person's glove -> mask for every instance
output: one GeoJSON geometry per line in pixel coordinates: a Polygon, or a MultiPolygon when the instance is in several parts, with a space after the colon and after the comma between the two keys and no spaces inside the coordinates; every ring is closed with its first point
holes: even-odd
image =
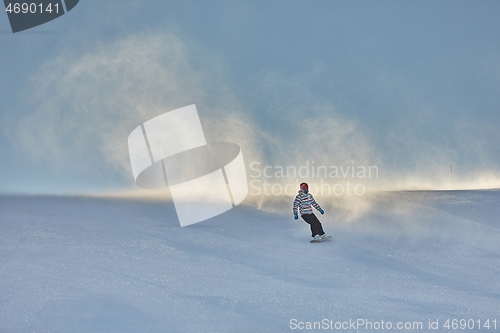
{"type": "Polygon", "coordinates": [[[298,215],[296,214],[294,214],[294,219],[297,220],[298,220],[298,215]]]}
{"type": "Polygon", "coordinates": [[[324,210],[323,209],[319,209],[319,212],[323,215],[324,214],[324,210]]]}

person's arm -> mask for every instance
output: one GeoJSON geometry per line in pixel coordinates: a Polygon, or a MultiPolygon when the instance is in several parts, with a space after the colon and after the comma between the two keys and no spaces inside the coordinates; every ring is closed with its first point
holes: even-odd
{"type": "Polygon", "coordinates": [[[318,203],[317,203],[311,193],[312,203],[312,205],[322,214],[324,214],[324,210],[322,209],[318,203]]]}
{"type": "Polygon", "coordinates": [[[298,220],[298,215],[297,210],[298,206],[300,203],[299,197],[297,195],[296,197],[293,204],[293,209],[294,219],[298,220]]]}

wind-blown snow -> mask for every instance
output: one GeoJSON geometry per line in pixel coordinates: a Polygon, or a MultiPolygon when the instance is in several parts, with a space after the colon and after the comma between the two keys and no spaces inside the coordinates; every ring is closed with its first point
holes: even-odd
{"type": "Polygon", "coordinates": [[[500,191],[452,191],[448,192],[388,192],[373,196],[370,210],[349,223],[341,221],[333,210],[320,217],[333,241],[311,245],[308,227],[303,221],[293,221],[291,210],[276,215],[241,206],[213,219],[180,229],[172,204],[98,198],[3,196],[0,200],[0,332],[291,332],[290,321],[355,320],[422,322],[424,333],[430,320],[439,319],[441,327],[447,319],[500,320],[500,247],[498,243],[500,236],[500,191]]]}

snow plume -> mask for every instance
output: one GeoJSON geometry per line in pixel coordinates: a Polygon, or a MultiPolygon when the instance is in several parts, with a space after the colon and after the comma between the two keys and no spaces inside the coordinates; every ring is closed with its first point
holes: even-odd
{"type": "Polygon", "coordinates": [[[294,78],[275,72],[259,73],[254,79],[253,85],[261,88],[253,99],[266,108],[266,123],[261,124],[262,150],[266,159],[249,167],[250,197],[256,206],[263,209],[291,214],[291,203],[300,183],[304,181],[314,186],[311,191],[320,203],[336,213],[338,220],[354,220],[365,214],[375,205],[376,191],[395,190],[478,189],[500,187],[500,174],[494,172],[494,161],[488,153],[498,150],[495,144],[500,138],[494,126],[475,121],[465,116],[447,118],[423,101],[401,104],[407,108],[382,130],[351,116],[347,110],[339,109],[334,102],[317,96],[314,91],[315,82],[321,82],[322,65],[318,65],[294,78]]]}
{"type": "MultiPolygon", "coordinates": [[[[279,74],[263,75],[264,87],[268,92],[265,96],[279,113],[287,115],[287,119],[281,117],[280,121],[287,121],[291,132],[281,143],[295,148],[286,151],[286,156],[280,156],[280,160],[297,165],[303,164],[305,160],[315,161],[317,165],[342,165],[346,167],[352,163],[363,166],[377,166],[379,171],[378,180],[368,182],[371,188],[376,190],[447,189],[475,189],[500,187],[500,175],[498,171],[500,134],[495,123],[488,122],[488,117],[479,115],[486,110],[475,113],[462,109],[445,110],[421,96],[413,98],[405,98],[405,90],[412,87],[402,88],[393,98],[397,101],[398,111],[384,111],[373,105],[372,117],[357,117],[348,110],[340,108],[332,101],[317,95],[314,88],[316,83],[321,81],[322,66],[317,66],[297,77],[285,79],[279,74]],[[388,113],[393,115],[384,125],[370,123],[369,119],[386,118],[388,113]]],[[[348,108],[349,103],[341,103],[348,108]]]]}
{"type": "MultiPolygon", "coordinates": [[[[54,59],[48,60],[32,78],[29,95],[32,112],[18,120],[13,141],[21,147],[32,160],[50,165],[63,172],[69,171],[91,177],[98,174],[121,175],[125,183],[134,187],[128,154],[127,138],[131,131],[141,123],[165,112],[194,103],[198,108],[207,141],[228,141],[240,145],[250,177],[250,164],[257,162],[264,166],[270,165],[299,166],[308,161],[327,166],[334,164],[350,167],[352,163],[367,165],[375,161],[372,148],[355,123],[337,113],[332,104],[318,102],[302,82],[304,77],[286,81],[274,75],[256,76],[259,97],[254,100],[265,102],[265,109],[257,105],[251,105],[260,114],[258,124],[247,107],[238,98],[222,61],[207,51],[186,43],[174,33],[137,34],[109,43],[98,43],[84,50],[65,50],[54,59]]],[[[247,203],[263,208],[271,206],[274,201],[282,198],[288,202],[291,196],[282,194],[275,196],[249,196],[247,203]]],[[[127,191],[107,193],[116,197],[165,197],[169,195],[159,191],[127,191]]],[[[284,184],[291,179],[271,179],[270,182],[284,184]]]]}
{"type": "Polygon", "coordinates": [[[437,112],[428,107],[425,112],[410,112],[418,115],[416,119],[408,116],[404,122],[396,121],[387,130],[375,128],[336,106],[335,102],[315,95],[315,83],[321,81],[322,65],[317,65],[293,78],[277,72],[263,72],[238,85],[238,94],[223,61],[209,52],[183,40],[173,33],[158,32],[136,34],[106,44],[97,42],[92,48],[65,50],[53,59],[48,60],[32,78],[27,97],[33,112],[20,118],[9,131],[11,138],[31,159],[77,175],[86,175],[89,180],[95,175],[121,175],[125,187],[133,187],[126,137],[141,123],[165,112],[195,103],[198,108],[207,141],[228,141],[238,144],[242,150],[250,182],[255,181],[246,202],[260,208],[290,212],[293,198],[300,182],[305,181],[318,188],[311,190],[322,204],[336,211],[344,219],[354,219],[364,214],[372,205],[369,193],[378,190],[500,187],[499,177],[492,169],[488,153],[500,138],[494,126],[475,123],[460,117],[449,125],[453,127],[444,134],[434,131],[435,137],[426,138],[429,128],[443,124],[436,117],[437,112]],[[304,177],[297,171],[306,164],[313,171],[304,177]],[[278,166],[285,170],[296,168],[297,174],[280,175],[278,166]],[[254,193],[258,187],[264,192],[265,180],[270,194],[254,193]],[[264,176],[265,167],[270,167],[271,177],[264,176]],[[452,163],[455,169],[453,179],[449,168],[452,163]],[[477,165],[464,165],[466,159],[477,165]],[[327,175],[317,176],[326,169],[327,175]],[[358,193],[352,194],[358,184],[358,193]]]}
{"type": "Polygon", "coordinates": [[[319,165],[342,164],[350,164],[354,161],[363,165],[380,163],[375,151],[370,143],[365,129],[352,118],[344,116],[342,110],[337,110],[334,104],[320,99],[312,93],[310,85],[315,79],[315,73],[321,70],[315,68],[294,78],[286,79],[275,73],[264,74],[256,79],[261,87],[260,95],[267,106],[266,112],[268,120],[267,129],[271,134],[266,142],[265,148],[269,153],[267,162],[277,164],[300,165],[307,160],[314,161],[319,165]],[[280,132],[275,131],[276,127],[280,132]]]}
{"type": "Polygon", "coordinates": [[[191,104],[197,105],[206,136],[208,141],[225,140],[239,144],[249,157],[257,153],[250,143],[254,137],[251,118],[246,117],[241,105],[232,91],[223,67],[216,57],[187,44],[173,33],[143,33],[134,35],[106,44],[98,43],[90,50],[65,50],[56,59],[51,59],[33,76],[30,88],[31,102],[33,112],[17,121],[17,135],[13,139],[33,160],[49,164],[60,170],[76,169],[79,173],[90,174],[105,173],[112,174],[121,173],[125,182],[132,185],[133,181],[128,154],[127,137],[133,129],[145,121],[165,112],[191,104]]]}
{"type": "Polygon", "coordinates": [[[309,88],[322,70],[319,65],[295,77],[287,78],[277,73],[262,73],[255,76],[253,84],[258,87],[259,102],[266,106],[266,123],[261,124],[261,144],[264,160],[256,161],[247,161],[250,191],[247,202],[251,202],[260,209],[291,214],[291,205],[301,182],[309,183],[311,191],[324,208],[331,211],[335,209],[342,218],[351,219],[363,214],[370,206],[368,196],[363,196],[366,192],[374,189],[378,183],[383,166],[375,148],[371,143],[367,130],[353,119],[345,116],[333,103],[319,99],[309,88]],[[356,184],[359,195],[351,195],[356,184]]]}

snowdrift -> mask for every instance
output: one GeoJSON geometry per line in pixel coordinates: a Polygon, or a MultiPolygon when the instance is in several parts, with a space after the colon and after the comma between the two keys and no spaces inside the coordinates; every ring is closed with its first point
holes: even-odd
{"type": "Polygon", "coordinates": [[[500,191],[389,192],[372,195],[364,212],[347,220],[333,202],[319,202],[330,209],[321,218],[326,232],[334,237],[332,241],[311,245],[308,224],[293,220],[290,208],[272,214],[242,205],[210,220],[183,228],[179,227],[174,208],[171,203],[79,197],[0,196],[0,332],[280,332],[321,330],[338,331],[382,331],[389,323],[394,331],[429,331],[428,326],[438,323],[440,331],[452,331],[452,320],[465,320],[476,327],[470,331],[489,331],[477,325],[500,325],[500,248],[497,243],[500,238],[500,191]],[[364,324],[354,328],[351,323],[364,324]]]}

